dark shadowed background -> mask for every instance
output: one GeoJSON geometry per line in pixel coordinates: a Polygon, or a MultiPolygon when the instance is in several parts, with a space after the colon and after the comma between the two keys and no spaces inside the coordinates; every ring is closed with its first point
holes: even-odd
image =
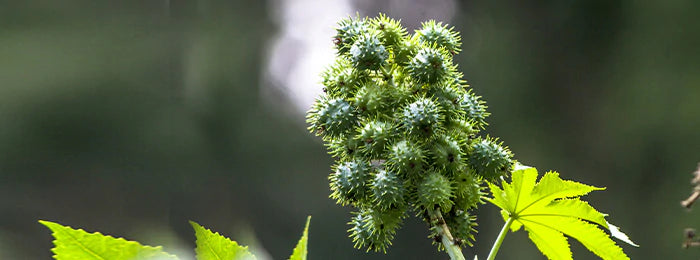
{"type": "MultiPolygon", "coordinates": [[[[317,75],[332,58],[331,30],[338,19],[357,12],[373,17],[380,11],[403,21],[412,32],[424,19],[446,21],[463,34],[463,52],[455,58],[469,83],[488,103],[491,114],[488,134],[501,138],[524,164],[561,172],[564,178],[608,188],[586,198],[642,247],[622,246],[632,259],[698,259],[700,248],[681,249],[683,228],[700,226],[700,212],[683,210],[678,203],[691,193],[690,179],[700,154],[700,2],[689,0],[655,1],[541,1],[534,3],[487,1],[354,1],[272,0],[268,1],[162,0],[94,1],[0,0],[0,259],[50,259],[51,232],[36,222],[42,219],[162,246],[185,259],[193,255],[194,237],[187,220],[192,220],[254,248],[261,259],[286,259],[300,236],[306,215],[312,215],[308,253],[311,259],[447,259],[430,244],[426,226],[413,218],[407,220],[387,255],[354,250],[346,232],[350,209],[338,206],[330,199],[327,179],[332,161],[319,139],[306,131],[303,112],[320,90],[317,75]]],[[[465,254],[485,258],[503,222],[495,206],[483,205],[479,212],[479,231],[475,248],[465,248],[465,254]]],[[[498,259],[544,259],[521,231],[507,237],[498,259]]],[[[576,242],[572,243],[576,259],[596,259],[576,242]]]]}

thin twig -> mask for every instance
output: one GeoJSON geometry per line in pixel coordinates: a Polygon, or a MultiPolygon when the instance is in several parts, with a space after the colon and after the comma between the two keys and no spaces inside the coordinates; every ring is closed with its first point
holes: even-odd
{"type": "Polygon", "coordinates": [[[699,198],[700,198],[700,164],[699,162],[697,169],[693,172],[694,176],[694,177],[691,181],[691,183],[695,185],[693,193],[685,200],[681,201],[681,205],[686,208],[689,209],[695,201],[699,198]]]}
{"type": "MultiPolygon", "coordinates": [[[[694,202],[700,198],[700,163],[698,163],[698,167],[693,173],[694,177],[691,181],[692,184],[695,185],[693,192],[689,197],[681,202],[682,206],[688,209],[692,206],[694,202]]],[[[684,229],[684,235],[685,239],[682,245],[686,249],[690,247],[700,247],[700,242],[695,237],[695,229],[689,228],[684,229]]]]}
{"type": "Polygon", "coordinates": [[[699,198],[700,198],[700,191],[696,190],[685,200],[681,201],[681,205],[686,208],[689,209],[695,201],[699,198]]]}

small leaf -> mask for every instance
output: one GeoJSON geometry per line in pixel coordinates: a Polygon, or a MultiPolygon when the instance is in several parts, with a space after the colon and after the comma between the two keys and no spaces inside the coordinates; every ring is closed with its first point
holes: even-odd
{"type": "Polygon", "coordinates": [[[247,247],[238,245],[237,243],[217,233],[213,233],[213,232],[192,221],[190,223],[193,227],[195,231],[196,241],[196,247],[195,251],[197,260],[245,260],[256,259],[249,251],[247,247]]]}
{"type": "Polygon", "coordinates": [[[307,258],[307,254],[308,234],[308,230],[310,222],[311,216],[308,216],[306,223],[306,225],[302,236],[293,250],[293,252],[289,259],[290,260],[306,260],[307,258]]]}
{"type": "Polygon", "coordinates": [[[580,197],[596,190],[605,189],[570,181],[560,179],[557,172],[548,172],[537,182],[537,169],[529,167],[516,167],[512,175],[511,183],[502,180],[502,187],[489,183],[493,198],[487,200],[501,208],[501,214],[505,221],[512,219],[510,229],[513,233],[523,227],[527,231],[530,238],[540,251],[549,259],[573,259],[566,236],[575,238],[592,252],[604,259],[630,259],[600,227],[610,230],[613,236],[632,245],[637,246],[616,227],[608,223],[605,219],[606,215],[598,211],[586,202],[580,200],[580,197]]]}
{"type": "Polygon", "coordinates": [[[55,246],[52,250],[55,259],[60,260],[154,260],[177,259],[177,257],[163,252],[161,247],[144,246],[134,241],[128,241],[122,238],[116,238],[98,233],[89,233],[81,229],[75,229],[52,222],[48,221],[38,221],[53,232],[55,246]]]}

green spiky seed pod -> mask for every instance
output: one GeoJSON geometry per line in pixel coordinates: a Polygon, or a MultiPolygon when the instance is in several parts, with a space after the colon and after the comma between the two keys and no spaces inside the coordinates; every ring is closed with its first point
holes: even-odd
{"type": "Polygon", "coordinates": [[[336,63],[325,70],[322,74],[322,83],[324,86],[324,91],[330,96],[336,98],[346,98],[352,96],[356,92],[359,87],[369,80],[369,75],[367,71],[354,69],[354,68],[349,60],[344,58],[339,58],[336,63]]]}
{"type": "Polygon", "coordinates": [[[438,137],[437,141],[433,147],[433,153],[436,167],[447,173],[451,174],[457,171],[463,165],[462,158],[462,152],[460,148],[460,144],[455,140],[451,137],[447,135],[442,135],[438,137]]]}
{"type": "Polygon", "coordinates": [[[511,152],[507,148],[501,145],[503,144],[489,138],[476,140],[472,143],[468,161],[469,166],[479,175],[488,181],[493,181],[500,177],[505,175],[511,171],[513,164],[511,152]]]}
{"type": "Polygon", "coordinates": [[[379,33],[380,38],[383,44],[388,47],[392,48],[396,48],[400,42],[404,41],[407,34],[406,29],[401,26],[400,22],[390,18],[383,14],[379,14],[377,18],[371,20],[372,27],[376,29],[379,33]]]}
{"type": "Polygon", "coordinates": [[[456,138],[459,140],[465,140],[472,139],[479,132],[477,128],[473,127],[471,121],[465,120],[463,116],[461,119],[453,119],[448,122],[446,129],[450,132],[454,133],[456,138]]]}
{"type": "Polygon", "coordinates": [[[408,66],[411,61],[415,56],[418,51],[418,46],[421,44],[417,40],[413,39],[407,39],[404,41],[402,41],[397,44],[393,51],[394,59],[396,63],[401,66],[408,66]]]}
{"type": "Polygon", "coordinates": [[[365,84],[362,88],[358,90],[354,100],[356,105],[361,112],[365,114],[376,115],[380,113],[385,114],[387,113],[394,103],[394,99],[390,87],[385,84],[381,85],[375,82],[365,84]]]}
{"type": "Polygon", "coordinates": [[[445,221],[447,225],[450,229],[454,238],[458,241],[458,245],[462,246],[467,245],[472,246],[472,243],[475,239],[474,235],[477,231],[476,230],[477,223],[476,222],[476,217],[463,210],[457,210],[451,213],[445,217],[445,221]]]}
{"type": "Polygon", "coordinates": [[[325,138],[326,143],[325,144],[327,147],[330,154],[337,158],[347,158],[351,156],[355,156],[361,145],[361,141],[357,139],[353,138],[349,138],[345,136],[341,136],[336,138],[325,138]]]}
{"type": "Polygon", "coordinates": [[[381,43],[376,35],[370,34],[364,34],[359,36],[350,49],[351,60],[356,68],[360,70],[376,70],[385,65],[389,55],[386,49],[381,43]]]}
{"type": "Polygon", "coordinates": [[[434,44],[447,50],[453,54],[459,53],[461,50],[461,38],[458,33],[453,30],[453,28],[448,28],[447,25],[443,25],[441,22],[437,22],[433,20],[428,21],[423,23],[421,29],[415,32],[419,40],[424,43],[430,45],[434,44]]]}
{"type": "Polygon", "coordinates": [[[473,122],[474,126],[480,129],[484,129],[488,124],[485,119],[491,114],[486,111],[487,107],[484,101],[481,100],[479,96],[475,95],[472,91],[467,92],[469,93],[464,93],[461,97],[459,102],[461,107],[467,114],[467,118],[473,122]]]}
{"type": "Polygon", "coordinates": [[[462,97],[462,94],[466,92],[454,86],[447,84],[443,87],[441,83],[440,86],[432,87],[428,93],[434,97],[437,101],[444,115],[447,124],[451,123],[451,121],[461,119],[466,113],[461,107],[460,101],[462,97]]]}
{"type": "Polygon", "coordinates": [[[402,125],[409,133],[420,136],[429,136],[436,132],[439,127],[440,115],[438,105],[432,100],[428,98],[419,98],[418,100],[404,107],[402,115],[402,125]]]}
{"type": "Polygon", "coordinates": [[[404,195],[405,189],[404,191],[403,181],[393,172],[384,170],[380,170],[376,175],[372,183],[372,196],[374,204],[381,210],[387,210],[391,208],[404,208],[405,204],[404,195]]]}
{"type": "Polygon", "coordinates": [[[407,67],[410,75],[419,83],[435,83],[443,79],[450,70],[451,62],[443,51],[435,48],[422,48],[417,52],[416,56],[412,59],[407,67]]]}
{"type": "Polygon", "coordinates": [[[370,173],[370,167],[369,163],[359,160],[348,161],[337,166],[335,172],[329,176],[332,191],[331,198],[336,199],[338,204],[343,205],[360,202],[365,202],[369,195],[369,191],[367,184],[371,178],[370,173]]]}
{"type": "Polygon", "coordinates": [[[320,135],[338,136],[347,133],[357,125],[357,116],[354,108],[347,102],[341,99],[333,99],[321,98],[312,108],[307,117],[307,121],[310,125],[310,130],[320,135]]]}
{"type": "Polygon", "coordinates": [[[461,210],[465,210],[475,208],[480,204],[483,203],[483,199],[485,194],[480,184],[482,183],[481,177],[464,171],[462,171],[455,175],[453,178],[455,185],[455,206],[461,210]]]}
{"type": "Polygon", "coordinates": [[[348,231],[354,243],[354,247],[359,249],[364,247],[368,247],[367,251],[375,247],[372,246],[378,243],[373,241],[372,232],[368,226],[368,220],[370,217],[364,214],[357,212],[353,212],[354,216],[352,217],[350,222],[348,224],[352,227],[348,231]]]}
{"type": "Polygon", "coordinates": [[[454,190],[449,179],[442,175],[436,172],[428,173],[424,180],[419,185],[417,191],[417,203],[424,209],[432,209],[439,207],[444,212],[448,212],[451,210],[453,203],[452,199],[454,195],[454,190]]]}
{"type": "Polygon", "coordinates": [[[338,23],[338,27],[336,30],[336,34],[333,39],[334,43],[339,54],[344,54],[348,52],[358,37],[358,36],[369,33],[370,31],[369,25],[366,19],[362,18],[364,19],[349,17],[344,19],[343,19],[338,23]]]}
{"type": "Polygon", "coordinates": [[[362,152],[367,155],[379,155],[383,153],[388,142],[391,138],[393,133],[393,127],[389,123],[376,120],[367,122],[360,131],[360,133],[357,137],[362,143],[362,152]]]}
{"type": "Polygon", "coordinates": [[[366,248],[367,251],[380,251],[385,252],[393,239],[397,230],[401,225],[405,209],[395,209],[384,211],[379,211],[372,209],[363,209],[362,211],[354,213],[355,215],[349,223],[351,227],[348,231],[353,239],[356,248],[366,248]]]}
{"type": "Polygon", "coordinates": [[[427,157],[421,146],[417,142],[406,140],[402,140],[392,145],[387,162],[390,167],[398,172],[410,177],[415,178],[416,173],[422,171],[427,157]]]}

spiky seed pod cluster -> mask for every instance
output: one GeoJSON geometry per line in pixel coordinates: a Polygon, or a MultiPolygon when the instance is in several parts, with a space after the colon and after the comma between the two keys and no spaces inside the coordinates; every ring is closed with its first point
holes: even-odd
{"type": "Polygon", "coordinates": [[[510,151],[497,140],[478,135],[487,125],[486,105],[466,84],[453,61],[453,56],[460,51],[460,36],[450,27],[434,21],[424,22],[422,28],[410,36],[397,20],[381,15],[376,18],[349,17],[339,22],[334,41],[338,56],[335,63],[322,74],[324,91],[309,111],[307,117],[310,131],[321,137],[337,161],[330,176],[331,197],[339,204],[354,206],[356,210],[350,222],[349,232],[356,247],[385,252],[409,210],[418,216],[428,216],[425,221],[435,229],[434,215],[439,211],[457,242],[470,246],[476,224],[473,212],[483,200],[483,180],[493,180],[508,173],[514,163],[510,151]]]}

